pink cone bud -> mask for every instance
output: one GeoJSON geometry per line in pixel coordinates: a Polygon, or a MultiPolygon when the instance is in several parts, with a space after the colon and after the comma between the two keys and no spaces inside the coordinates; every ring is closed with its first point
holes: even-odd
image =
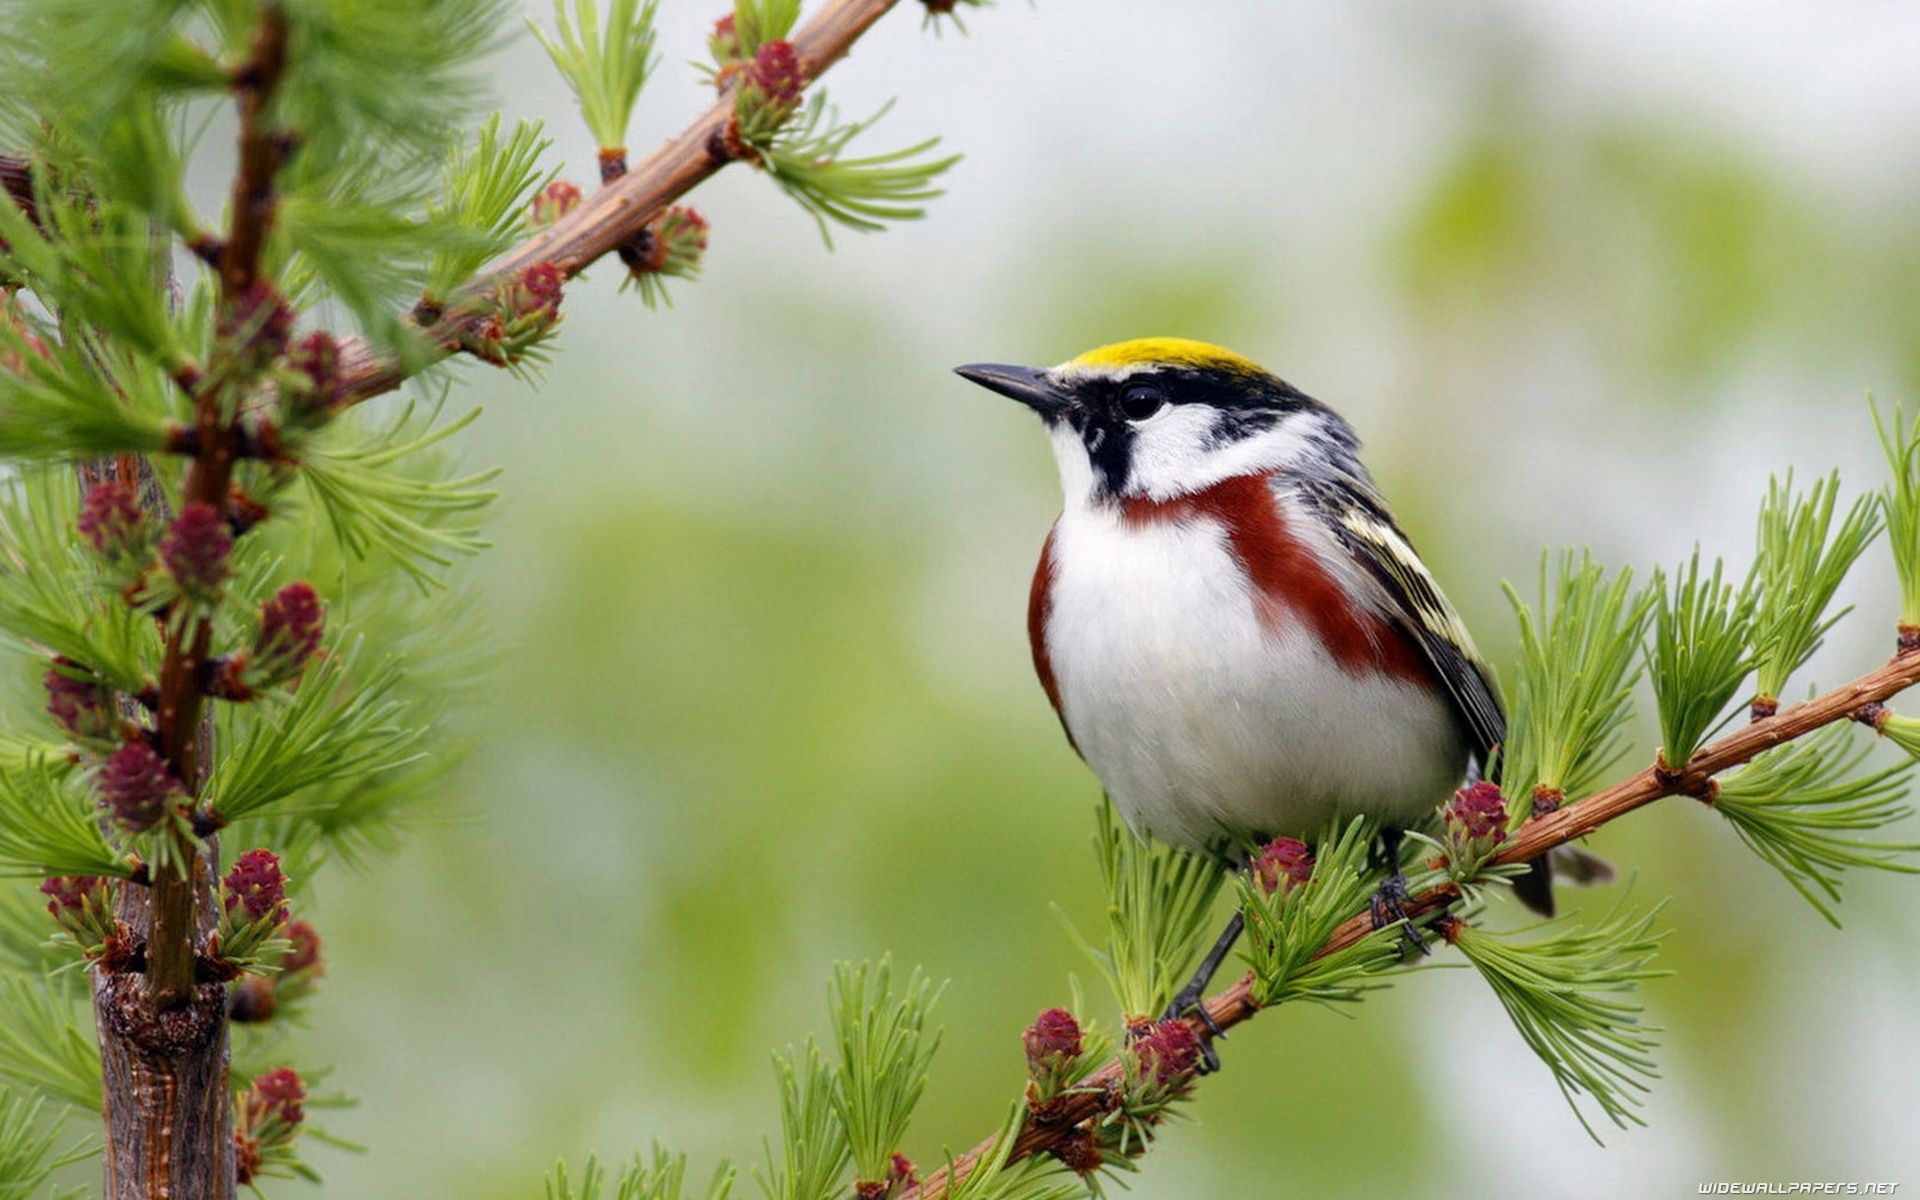
{"type": "Polygon", "coordinates": [[[82,740],[102,738],[110,734],[115,726],[115,713],[110,690],[100,681],[65,657],[57,656],[43,679],[48,698],[46,711],[60,727],[73,736],[82,740]]]}
{"type": "Polygon", "coordinates": [[[1314,861],[1310,848],[1301,840],[1289,837],[1280,837],[1262,847],[1252,866],[1254,877],[1264,893],[1270,896],[1277,891],[1290,891],[1310,879],[1314,866],[1314,861]]]}
{"type": "Polygon", "coordinates": [[[294,1069],[283,1067],[261,1074],[253,1080],[247,1096],[248,1126],[257,1127],[272,1119],[289,1126],[298,1125],[304,1120],[303,1103],[307,1096],[303,1082],[294,1069]]]}
{"type": "Polygon", "coordinates": [[[317,974],[324,974],[324,965],[321,954],[323,942],[309,922],[303,920],[290,923],[282,933],[293,944],[280,963],[282,975],[309,970],[317,974]]]}
{"type": "Polygon", "coordinates": [[[563,296],[564,272],[553,262],[541,261],[528,266],[519,274],[517,290],[522,302],[516,306],[516,315],[557,314],[563,296]]]}
{"type": "Polygon", "coordinates": [[[1445,809],[1445,819],[1449,834],[1458,839],[1469,841],[1485,841],[1495,844],[1505,840],[1509,818],[1504,798],[1497,785],[1483,780],[1457,790],[1445,809]]]}
{"type": "Polygon", "coordinates": [[[1142,1075],[1162,1088],[1175,1088],[1184,1084],[1194,1075],[1200,1060],[1200,1042],[1190,1025],[1182,1019],[1173,1018],[1155,1022],[1150,1032],[1133,1043],[1131,1048],[1142,1075]]]}
{"type": "Polygon", "coordinates": [[[298,416],[306,419],[329,411],[339,403],[341,356],[338,344],[326,331],[315,331],[301,339],[288,354],[287,365],[309,380],[307,391],[289,397],[298,416]]]}
{"type": "Polygon", "coordinates": [[[551,225],[578,207],[582,200],[581,188],[569,181],[557,179],[548,184],[533,200],[530,210],[531,223],[536,227],[545,227],[551,225]]]}
{"type": "Polygon", "coordinates": [[[230,914],[238,907],[244,908],[247,918],[258,921],[284,912],[286,880],[277,855],[265,849],[254,849],[241,854],[223,881],[224,907],[230,914]]]}
{"type": "Polygon", "coordinates": [[[709,48],[716,62],[724,63],[739,56],[740,48],[733,13],[729,12],[715,21],[709,38],[709,48]]]}
{"type": "Polygon", "coordinates": [[[83,497],[77,522],[79,533],[96,551],[110,558],[144,551],[147,544],[146,516],[132,487],[115,479],[94,484],[83,497]]]}
{"type": "Polygon", "coordinates": [[[65,914],[81,912],[85,909],[89,900],[105,887],[105,880],[98,877],[84,876],[55,876],[43,880],[39,888],[40,892],[48,897],[47,911],[57,918],[65,914]]]}
{"type": "Polygon", "coordinates": [[[787,40],[775,40],[766,43],[757,50],[753,60],[745,69],[745,80],[772,105],[790,109],[798,104],[806,81],[793,45],[787,40]]]}
{"type": "Polygon", "coordinates": [[[106,759],[95,782],[99,804],[110,812],[120,826],[131,832],[140,832],[150,828],[161,819],[171,798],[181,790],[161,756],[142,740],[124,743],[106,759]]]}
{"type": "Polygon", "coordinates": [[[899,1187],[914,1187],[918,1182],[916,1165],[903,1154],[896,1152],[891,1155],[889,1169],[889,1181],[899,1187]]]}
{"type": "Polygon", "coordinates": [[[170,574],[189,597],[204,602],[216,598],[229,573],[229,557],[233,548],[232,533],[224,516],[210,504],[195,500],[183,506],[160,543],[160,555],[170,574]]]}
{"type": "Polygon", "coordinates": [[[258,632],[253,646],[254,667],[266,683],[277,683],[295,676],[319,648],[324,626],[324,613],[318,596],[310,584],[301,581],[287,584],[261,605],[258,632]]]}
{"type": "Polygon", "coordinates": [[[1078,1059],[1083,1050],[1083,1036],[1077,1021],[1069,1011],[1062,1008],[1051,1008],[1041,1012],[1022,1036],[1030,1074],[1039,1075],[1064,1069],[1078,1059]]]}
{"type": "Polygon", "coordinates": [[[232,344],[239,355],[253,365],[261,365],[285,354],[290,340],[296,314],[274,286],[266,280],[256,280],[241,293],[230,307],[223,309],[218,324],[218,336],[224,342],[232,344]]]}

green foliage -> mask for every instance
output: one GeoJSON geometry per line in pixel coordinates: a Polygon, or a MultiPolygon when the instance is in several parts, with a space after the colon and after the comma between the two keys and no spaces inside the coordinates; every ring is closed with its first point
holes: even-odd
{"type": "Polygon", "coordinates": [[[1106,937],[1098,949],[1068,923],[1076,941],[1106,979],[1126,1018],[1156,1017],[1171,1000],[1200,954],[1215,900],[1226,878],[1226,868],[1216,859],[1183,851],[1139,837],[1120,823],[1109,800],[1101,802],[1094,842],[1106,897],[1106,937]]]}
{"type": "Polygon", "coordinates": [[[1764,701],[1777,701],[1790,675],[1816,651],[1826,632],[1850,610],[1824,616],[1843,578],[1880,529],[1875,497],[1857,497],[1835,529],[1833,521],[1840,485],[1837,471],[1816,483],[1801,496],[1794,493],[1791,471],[1784,479],[1772,478],[1759,518],[1755,569],[1759,593],[1752,634],[1757,696],[1764,701]]]}
{"type": "Polygon", "coordinates": [[[1753,665],[1747,650],[1755,601],[1752,587],[1722,583],[1722,563],[1716,558],[1710,577],[1701,579],[1698,548],[1687,563],[1676,572],[1670,590],[1664,575],[1656,573],[1653,588],[1655,600],[1651,642],[1646,651],[1646,665],[1658,706],[1663,760],[1676,771],[1685,766],[1737,692],[1753,665]]]}
{"type": "Polygon", "coordinates": [[[84,1189],[57,1189],[50,1186],[53,1174],[62,1167],[85,1160],[97,1152],[94,1147],[83,1144],[62,1152],[55,1151],[60,1132],[43,1118],[44,1103],[39,1100],[29,1101],[0,1089],[0,1200],[35,1200],[43,1195],[48,1200],[76,1200],[84,1195],[84,1189]]]}
{"type": "MultiPolygon", "coordinates": [[[[275,109],[282,122],[300,130],[305,144],[301,155],[350,167],[356,159],[374,155],[383,163],[403,170],[435,158],[448,133],[484,94],[483,60],[499,43],[511,10],[508,0],[306,0],[286,5],[295,49],[275,109]]],[[[231,38],[246,38],[251,14],[230,31],[231,38]]]]}
{"type": "Polygon", "coordinates": [[[940,1039],[939,1031],[927,1027],[927,1018],[941,991],[916,970],[908,977],[899,995],[893,994],[890,964],[884,959],[877,965],[838,964],[830,991],[830,1006],[839,1054],[838,1085],[835,1090],[835,1110],[845,1133],[857,1179],[882,1182],[889,1176],[892,1154],[899,1150],[912,1114],[927,1081],[927,1071],[940,1039]]]}
{"type": "Polygon", "coordinates": [[[774,1061],[781,1098],[781,1150],[778,1163],[769,1147],[765,1169],[754,1173],[767,1200],[832,1200],[838,1196],[852,1155],[845,1126],[836,1118],[838,1088],[834,1068],[810,1038],[801,1049],[775,1054],[774,1061]]]}
{"type": "MultiPolygon", "coordinates": [[[[167,241],[157,236],[145,214],[110,197],[80,196],[37,186],[34,199],[39,225],[14,204],[0,205],[0,271],[28,287],[48,309],[75,326],[89,328],[112,340],[122,350],[169,371],[188,360],[175,332],[165,289],[167,241]],[[138,280],[146,286],[128,286],[138,280]]],[[[109,448],[155,448],[144,443],[109,448]]]]}
{"type": "Polygon", "coordinates": [[[1300,998],[1326,1004],[1358,1000],[1367,991],[1382,985],[1374,979],[1399,963],[1398,927],[1385,927],[1336,952],[1314,957],[1344,920],[1365,909],[1374,884],[1366,860],[1375,829],[1367,819],[1356,817],[1343,829],[1331,828],[1318,844],[1309,882],[1277,888],[1270,896],[1249,872],[1236,876],[1240,907],[1247,924],[1243,952],[1255,977],[1253,998],[1262,1007],[1300,998]]]}
{"type": "Polygon", "coordinates": [[[1909,874],[1920,873],[1920,866],[1898,860],[1898,855],[1920,850],[1920,843],[1891,843],[1852,835],[1879,829],[1913,814],[1903,801],[1913,763],[1856,775],[1872,744],[1850,745],[1850,728],[1836,723],[1801,741],[1778,747],[1719,780],[1712,804],[1756,854],[1777,870],[1831,925],[1841,925],[1832,906],[1839,901],[1840,872],[1846,867],[1867,867],[1909,874]]]}
{"type": "Polygon", "coordinates": [[[941,140],[935,137],[893,152],[855,158],[843,157],[854,139],[878,122],[891,107],[890,103],[866,121],[839,124],[837,112],[827,105],[824,96],[815,94],[801,114],[777,137],[766,158],[767,171],[786,192],[814,217],[827,244],[832,245],[830,222],[861,232],[879,231],[886,222],[918,219],[924,215],[923,203],[944,193],[932,182],[960,159],[958,155],[936,158],[925,157],[941,140]]]}
{"type": "MultiPolygon", "coordinates": [[[[596,1158],[589,1158],[576,1191],[563,1162],[557,1163],[546,1179],[546,1200],[683,1200],[686,1164],[685,1155],[670,1155],[656,1144],[647,1157],[636,1155],[615,1179],[609,1179],[596,1158]]],[[[728,1200],[735,1173],[730,1166],[721,1164],[703,1194],[706,1200],[728,1200]]]]}
{"type": "Polygon", "coordinates": [[[750,60],[765,43],[787,38],[797,21],[801,7],[801,0],[736,0],[733,7],[735,33],[739,57],[750,60]]]}
{"type": "Polygon", "coordinates": [[[1622,904],[1592,929],[1574,925],[1551,937],[1524,945],[1458,922],[1448,936],[1492,988],[1528,1045],[1545,1062],[1587,1133],[1599,1140],[1577,1100],[1584,1094],[1618,1127],[1645,1123],[1634,1111],[1657,1074],[1651,1055],[1659,1029],[1641,1024],[1641,1005],[1633,993],[1640,982],[1669,973],[1647,967],[1664,935],[1650,932],[1661,905],[1638,917],[1626,912],[1622,904]]]}
{"type": "Polygon", "coordinates": [[[1554,580],[1549,588],[1549,559],[1543,555],[1539,576],[1540,617],[1521,600],[1512,585],[1504,585],[1520,626],[1521,658],[1515,702],[1516,714],[1499,768],[1501,785],[1519,821],[1530,811],[1535,792],[1550,789],[1575,800],[1592,789],[1620,752],[1620,731],[1631,714],[1632,687],[1638,675],[1637,651],[1653,598],[1646,590],[1634,591],[1630,570],[1622,570],[1609,580],[1604,569],[1585,555],[1561,554],[1554,566],[1554,580]]]}
{"type": "Polygon", "coordinates": [[[16,460],[35,459],[69,460],[88,456],[157,451],[166,443],[166,422],[154,414],[165,407],[167,382],[114,348],[84,334],[63,343],[49,341],[0,321],[0,359],[20,363],[19,371],[0,369],[0,457],[16,460]]]}
{"type": "Polygon", "coordinates": [[[1912,419],[1905,408],[1896,405],[1885,419],[1876,403],[1871,409],[1877,432],[1888,462],[1890,479],[1879,495],[1879,509],[1886,528],[1901,589],[1900,624],[1920,628],[1920,422],[1912,419]]]}
{"type": "Polygon", "coordinates": [[[497,476],[498,470],[449,475],[443,445],[480,416],[479,408],[436,428],[443,406],[409,402],[383,423],[359,420],[336,421],[313,445],[302,464],[301,479],[318,503],[343,547],[357,558],[376,552],[405,572],[423,588],[441,586],[441,579],[430,567],[447,567],[456,555],[473,555],[488,544],[479,534],[477,514],[498,496],[483,486],[497,476]]]}
{"type": "Polygon", "coordinates": [[[458,244],[444,248],[433,256],[425,278],[428,298],[443,303],[486,262],[511,247],[524,233],[528,199],[551,177],[540,168],[540,158],[551,145],[538,122],[521,121],[503,138],[497,113],[484,121],[472,145],[455,145],[449,157],[445,199],[430,208],[430,219],[468,235],[458,244]]]}
{"type": "Polygon", "coordinates": [[[570,23],[565,0],[553,0],[557,42],[528,17],[528,26],[577,95],[587,127],[601,149],[624,149],[632,112],[655,60],[654,22],[659,0],[611,0],[603,37],[596,0],[573,0],[574,18],[570,23]]]}
{"type": "Polygon", "coordinates": [[[38,466],[22,468],[13,478],[0,482],[0,634],[28,654],[59,654],[87,667],[121,691],[137,692],[153,679],[157,668],[157,643],[151,622],[113,595],[95,590],[95,566],[74,531],[78,488],[70,474],[38,466]]]}
{"type": "Polygon", "coordinates": [[[408,701],[395,695],[401,674],[401,663],[369,654],[363,641],[356,639],[337,645],[311,667],[291,698],[264,698],[250,705],[229,707],[221,713],[228,749],[215,766],[207,786],[208,807],[228,821],[275,811],[311,811],[319,803],[307,790],[339,781],[373,779],[413,764],[425,753],[419,748],[429,730],[415,719],[408,701]]]}
{"type": "Polygon", "coordinates": [[[95,1113],[101,1106],[100,1057],[89,1031],[83,1028],[78,1015],[81,1009],[73,999],[42,982],[13,977],[0,979],[0,1008],[9,1018],[0,1023],[0,1079],[33,1095],[95,1113]]]}
{"type": "Polygon", "coordinates": [[[83,875],[122,877],[132,874],[132,863],[104,840],[99,812],[86,791],[83,774],[51,761],[33,761],[18,769],[0,771],[0,876],[83,875]]]}

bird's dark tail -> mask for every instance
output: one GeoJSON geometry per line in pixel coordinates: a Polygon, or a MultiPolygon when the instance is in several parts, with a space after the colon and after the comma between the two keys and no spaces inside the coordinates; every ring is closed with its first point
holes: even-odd
{"type": "Polygon", "coordinates": [[[1515,896],[1527,907],[1545,917],[1552,917],[1555,912],[1553,885],[1557,874],[1575,884],[1596,884],[1610,882],[1615,878],[1615,871],[1608,862],[1578,847],[1567,845],[1558,847],[1530,861],[1526,874],[1516,878],[1512,885],[1515,896]]]}

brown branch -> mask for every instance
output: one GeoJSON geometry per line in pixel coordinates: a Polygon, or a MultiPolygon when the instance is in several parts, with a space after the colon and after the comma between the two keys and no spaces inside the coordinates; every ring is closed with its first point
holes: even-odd
{"type": "MultiPolygon", "coordinates": [[[[1920,652],[1903,644],[1901,653],[1886,665],[1831,692],[1749,724],[1698,751],[1681,772],[1645,770],[1579,802],[1527,822],[1489,865],[1522,864],[1556,847],[1586,836],[1609,822],[1667,796],[1706,793],[1715,776],[1766,751],[1838,721],[1848,720],[1865,705],[1882,703],[1920,681],[1920,652]]],[[[1104,1112],[1104,1098],[1123,1081],[1124,1066],[1117,1058],[1098,1069],[1043,1123],[1029,1119],[1017,1138],[1011,1158],[1015,1161],[1056,1147],[1079,1124],[1104,1112]]],[[[1204,1003],[1211,1024],[1193,1017],[1188,1022],[1203,1041],[1254,1017],[1261,1010],[1253,998],[1254,977],[1249,973],[1204,1003]]],[[[993,1146],[991,1138],[902,1194],[898,1200],[940,1200],[993,1146]]],[[[1363,912],[1342,923],[1313,957],[1318,958],[1353,945],[1373,930],[1370,916],[1363,912]]],[[[1413,920],[1442,910],[1460,898],[1453,884],[1444,884],[1418,894],[1405,907],[1413,920]]]]}
{"type": "MultiPolygon", "coordinates": [[[[732,100],[722,99],[685,130],[613,182],[593,193],[575,210],[490,263],[467,291],[470,296],[487,293],[495,281],[510,278],[534,263],[553,262],[570,278],[631,240],[672,203],[732,161],[713,152],[733,113],[732,100]]],[[[833,0],[795,32],[792,41],[809,84],[824,74],[870,26],[894,6],[897,0],[833,0]]],[[[362,337],[342,340],[342,397],[345,404],[359,403],[400,386],[414,367],[375,349],[362,337]]],[[[426,328],[407,321],[436,357],[451,353],[460,341],[460,334],[478,321],[474,312],[455,301],[426,328]]]]}
{"type": "MultiPolygon", "coordinates": [[[[246,296],[257,280],[260,256],[273,221],[273,179],[284,159],[284,138],[266,119],[286,59],[288,24],[279,4],[263,8],[249,58],[234,77],[240,120],[238,155],[227,239],[220,253],[220,304],[228,327],[243,329],[264,307],[246,296]]],[[[156,712],[160,749],[176,777],[197,797],[207,772],[202,753],[200,666],[210,654],[213,620],[201,617],[169,630],[160,672],[160,697],[156,712]]],[[[193,996],[195,984],[195,898],[205,882],[198,879],[198,857],[188,836],[173,829],[180,869],[156,871],[151,888],[153,927],[149,945],[148,994],[157,1010],[184,1003],[193,996]]],[[[204,381],[195,399],[196,452],[182,486],[183,505],[199,502],[224,511],[239,445],[226,404],[227,393],[238,382],[218,368],[204,381]]]]}

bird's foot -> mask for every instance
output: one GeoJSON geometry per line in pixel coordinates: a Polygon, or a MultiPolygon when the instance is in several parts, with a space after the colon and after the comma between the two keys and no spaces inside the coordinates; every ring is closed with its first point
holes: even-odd
{"type": "Polygon", "coordinates": [[[1370,899],[1371,926],[1376,930],[1399,923],[1403,957],[1412,957],[1415,953],[1426,955],[1432,953],[1426,940],[1405,909],[1410,897],[1405,876],[1397,869],[1386,877],[1370,899]]]}

